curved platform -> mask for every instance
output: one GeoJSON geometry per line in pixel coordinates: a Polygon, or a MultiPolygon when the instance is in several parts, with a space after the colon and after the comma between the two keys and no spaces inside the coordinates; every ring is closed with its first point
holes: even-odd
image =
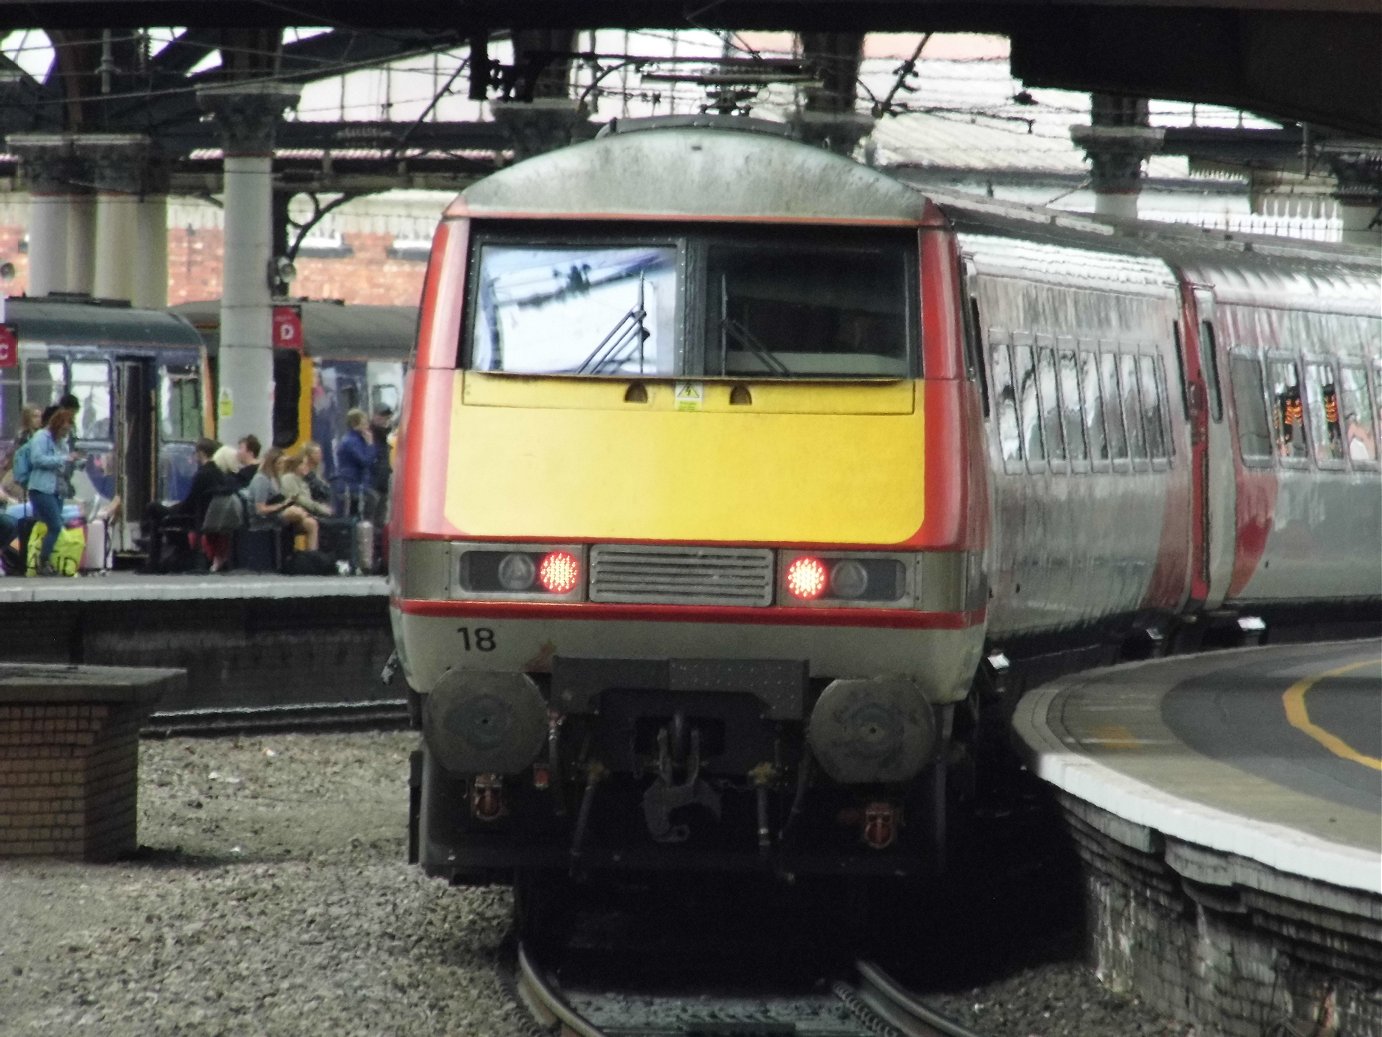
{"type": "Polygon", "coordinates": [[[1135,989],[1149,1001],[1218,1033],[1255,1036],[1264,1032],[1382,1033],[1382,641],[1274,646],[1196,655],[1090,671],[1034,689],[1019,702],[1014,718],[1015,744],[1032,772],[1055,787],[1068,831],[1083,866],[1090,957],[1106,982],[1135,989]]]}
{"type": "Polygon", "coordinates": [[[1094,670],[1036,689],[1020,702],[1013,725],[1032,772],[1065,792],[1121,818],[1204,848],[1245,857],[1291,875],[1382,895],[1382,641],[1368,641],[1255,648],[1094,670]]]}

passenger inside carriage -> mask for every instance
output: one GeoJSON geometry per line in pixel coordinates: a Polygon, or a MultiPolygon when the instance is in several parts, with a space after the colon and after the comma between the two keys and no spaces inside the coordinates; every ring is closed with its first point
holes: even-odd
{"type": "Polygon", "coordinates": [[[1288,458],[1303,458],[1307,456],[1307,452],[1303,422],[1303,409],[1298,388],[1294,385],[1289,385],[1277,393],[1274,414],[1277,424],[1277,443],[1280,456],[1288,458]]]}
{"type": "Polygon", "coordinates": [[[1354,461],[1377,461],[1376,445],[1372,433],[1355,412],[1347,415],[1347,427],[1346,431],[1348,454],[1349,458],[1354,461]]]}

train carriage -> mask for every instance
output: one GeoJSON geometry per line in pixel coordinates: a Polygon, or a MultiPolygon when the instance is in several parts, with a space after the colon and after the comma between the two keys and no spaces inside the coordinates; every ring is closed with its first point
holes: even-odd
{"type": "Polygon", "coordinates": [[[46,406],[69,392],[82,404],[74,428],[75,447],[87,458],[73,484],[89,515],[117,497],[121,503],[107,535],[117,555],[140,551],[138,519],[151,501],[181,498],[188,488],[195,467],[193,444],[203,433],[205,411],[203,397],[205,354],[200,337],[187,322],[166,312],[133,308],[127,303],[77,295],[10,298],[5,305],[5,324],[13,331],[18,347],[11,365],[0,364],[0,425],[8,437],[17,429],[21,405],[46,406]]]}
{"type": "Polygon", "coordinates": [[[741,119],[651,129],[624,126],[600,139],[518,164],[467,189],[448,210],[435,238],[396,474],[389,591],[396,643],[422,732],[414,836],[423,867],[458,882],[562,869],[661,867],[904,875],[943,864],[947,805],[973,787],[978,753],[1004,715],[1004,689],[1058,670],[1204,639],[1203,630],[1299,619],[1292,609],[1377,624],[1379,599],[1377,458],[1378,260],[1342,250],[1268,260],[1237,242],[966,200],[928,199],[886,176],[741,119]]]}
{"type": "MultiPolygon", "coordinates": [[[[291,449],[311,439],[324,445],[324,474],[331,479],[335,464],[332,446],[346,433],[345,414],[355,407],[371,413],[383,408],[400,413],[405,369],[415,342],[418,314],[416,306],[349,304],[336,300],[279,300],[275,305],[275,327],[289,331],[285,342],[276,342],[273,354],[274,401],[272,430],[265,430],[275,445],[291,449]]],[[[205,340],[213,360],[219,349],[220,301],[216,299],[179,304],[171,310],[192,323],[205,340]]]]}

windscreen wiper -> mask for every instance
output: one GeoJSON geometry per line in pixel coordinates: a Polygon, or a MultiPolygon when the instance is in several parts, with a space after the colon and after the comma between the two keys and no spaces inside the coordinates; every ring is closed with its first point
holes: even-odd
{"type": "Polygon", "coordinates": [[[722,274],[720,289],[720,310],[721,374],[728,375],[728,339],[732,336],[737,344],[758,358],[769,371],[781,376],[790,376],[792,373],[784,363],[752,334],[745,325],[728,315],[728,300],[729,296],[726,277],[722,274]]]}
{"type": "Polygon", "coordinates": [[[575,370],[574,374],[600,374],[607,370],[616,370],[631,357],[636,347],[640,374],[644,372],[644,346],[651,333],[645,327],[646,315],[644,285],[644,277],[640,272],[636,303],[621,316],[610,331],[575,370]]]}

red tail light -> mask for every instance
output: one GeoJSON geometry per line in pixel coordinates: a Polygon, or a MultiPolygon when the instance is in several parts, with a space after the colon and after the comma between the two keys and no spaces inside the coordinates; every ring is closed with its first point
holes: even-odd
{"type": "Polygon", "coordinates": [[[559,550],[549,552],[543,557],[538,569],[538,582],[548,592],[556,594],[567,594],[577,587],[580,579],[580,565],[578,559],[570,552],[559,550]]]}
{"type": "Polygon", "coordinates": [[[785,576],[787,590],[795,597],[804,600],[813,600],[821,597],[828,585],[828,570],[821,560],[807,555],[793,560],[788,567],[785,576]]]}

